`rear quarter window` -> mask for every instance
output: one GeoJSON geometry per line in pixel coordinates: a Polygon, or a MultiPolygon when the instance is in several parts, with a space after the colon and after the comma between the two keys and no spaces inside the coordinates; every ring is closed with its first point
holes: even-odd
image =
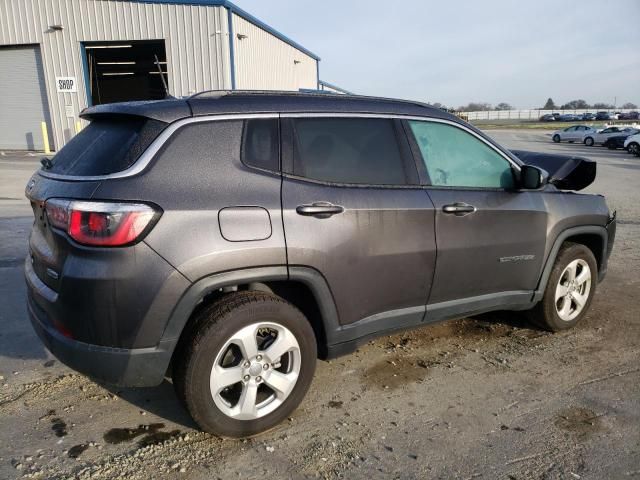
{"type": "Polygon", "coordinates": [[[132,166],[141,155],[166,126],[166,123],[141,117],[112,117],[93,121],[62,148],[52,159],[52,165],[47,172],[63,175],[84,176],[107,175],[123,171],[132,166]]]}

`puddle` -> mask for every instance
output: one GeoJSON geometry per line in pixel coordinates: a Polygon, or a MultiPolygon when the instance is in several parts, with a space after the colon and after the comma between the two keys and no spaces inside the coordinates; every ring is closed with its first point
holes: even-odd
{"type": "Polygon", "coordinates": [[[160,430],[166,426],[162,423],[154,423],[147,425],[140,425],[136,428],[133,429],[129,428],[113,428],[106,432],[103,436],[104,441],[110,444],[118,444],[130,441],[141,435],[148,435],[157,433],[160,430]]]}
{"type": "Polygon", "coordinates": [[[80,444],[72,447],[68,450],[68,457],[71,458],[77,459],[89,446],[88,444],[80,444]]]}
{"type": "Polygon", "coordinates": [[[51,428],[54,432],[57,437],[63,437],[67,435],[67,424],[60,418],[56,417],[56,418],[51,419],[51,428]]]}
{"type": "Polygon", "coordinates": [[[588,409],[580,407],[571,407],[562,411],[556,416],[555,425],[559,428],[575,435],[581,440],[585,440],[594,434],[603,430],[601,418],[592,411],[588,409]]]}

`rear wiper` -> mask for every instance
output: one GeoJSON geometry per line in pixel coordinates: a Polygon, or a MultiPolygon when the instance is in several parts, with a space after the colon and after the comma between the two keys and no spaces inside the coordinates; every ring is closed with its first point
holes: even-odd
{"type": "Polygon", "coordinates": [[[53,164],[51,160],[47,157],[43,157],[40,161],[41,165],[42,165],[43,169],[48,170],[52,168],[53,166],[53,164]]]}

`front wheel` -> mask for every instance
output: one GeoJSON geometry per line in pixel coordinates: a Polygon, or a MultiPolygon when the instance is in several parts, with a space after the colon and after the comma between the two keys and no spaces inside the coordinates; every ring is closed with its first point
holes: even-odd
{"type": "Polygon", "coordinates": [[[531,319],[541,327],[551,331],[559,331],[573,327],[581,320],[588,310],[596,290],[597,280],[597,265],[594,255],[585,245],[566,242],[559,252],[546,286],[543,298],[530,312],[531,319]]]}
{"type": "Polygon", "coordinates": [[[586,139],[585,137],[584,143],[585,145],[590,147],[594,145],[594,139],[591,137],[587,137],[586,139]]]}
{"type": "Polygon", "coordinates": [[[249,437],[270,429],[289,416],[304,398],[314,375],[316,360],[316,343],[313,330],[305,317],[298,309],[281,298],[264,292],[248,291],[228,295],[199,313],[179,348],[173,377],[176,390],[196,423],[206,432],[225,437],[249,437]]]}
{"type": "Polygon", "coordinates": [[[634,142],[631,142],[627,147],[628,152],[633,154],[635,155],[639,155],[640,153],[640,146],[638,143],[634,142]]]}

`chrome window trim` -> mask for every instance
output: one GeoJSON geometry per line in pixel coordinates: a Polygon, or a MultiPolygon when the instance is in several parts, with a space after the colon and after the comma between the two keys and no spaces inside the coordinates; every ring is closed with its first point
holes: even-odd
{"type": "Polygon", "coordinates": [[[279,118],[279,113],[270,113],[268,114],[231,114],[211,115],[192,117],[188,117],[169,124],[151,144],[134,164],[130,167],[122,171],[111,174],[90,176],[81,176],[50,173],[44,170],[38,170],[39,175],[51,179],[67,181],[99,181],[131,177],[140,173],[148,166],[158,152],[177,130],[186,125],[214,121],[232,120],[258,118],[279,118]]]}
{"type": "Polygon", "coordinates": [[[131,177],[144,171],[158,152],[173,135],[178,130],[185,125],[215,121],[252,119],[261,118],[377,118],[434,122],[447,124],[465,131],[481,141],[505,159],[520,172],[521,166],[490,142],[466,126],[450,120],[425,116],[415,116],[395,114],[358,113],[340,112],[305,112],[303,113],[251,113],[207,115],[185,118],[169,124],[132,166],[122,171],[111,174],[90,176],[81,176],[50,173],[44,170],[37,170],[40,176],[56,180],[71,181],[99,181],[131,177]]]}

